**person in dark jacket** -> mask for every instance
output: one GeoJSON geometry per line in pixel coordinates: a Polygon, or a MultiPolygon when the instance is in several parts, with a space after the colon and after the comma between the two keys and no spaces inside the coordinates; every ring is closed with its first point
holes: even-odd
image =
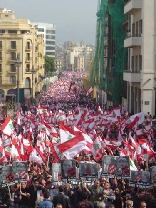
{"type": "Polygon", "coordinates": [[[115,206],[115,208],[122,208],[123,206],[123,200],[121,196],[121,194],[119,188],[115,188],[115,194],[116,198],[113,203],[115,206]]]}
{"type": "Polygon", "coordinates": [[[94,208],[94,206],[92,202],[88,200],[88,194],[87,193],[83,193],[83,201],[81,201],[77,204],[76,208],[94,208]]]}
{"type": "Polygon", "coordinates": [[[37,191],[40,190],[42,191],[42,187],[39,186],[39,182],[36,178],[33,182],[34,183],[30,186],[28,191],[29,195],[27,193],[27,196],[31,197],[29,199],[30,203],[29,204],[29,208],[35,208],[35,204],[37,199],[37,191]]]}
{"type": "Polygon", "coordinates": [[[53,197],[53,203],[55,208],[57,204],[62,204],[62,207],[65,208],[70,208],[70,201],[69,197],[64,194],[64,188],[65,187],[61,186],[59,188],[59,194],[53,197]]]}

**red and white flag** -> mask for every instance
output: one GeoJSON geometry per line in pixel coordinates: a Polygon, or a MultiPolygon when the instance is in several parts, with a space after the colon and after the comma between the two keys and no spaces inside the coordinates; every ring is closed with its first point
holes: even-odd
{"type": "Polygon", "coordinates": [[[92,89],[94,88],[90,87],[87,92],[86,95],[87,96],[94,90],[92,89]]]}
{"type": "Polygon", "coordinates": [[[77,135],[77,136],[68,141],[65,142],[57,146],[57,147],[62,154],[68,159],[73,159],[73,157],[80,153],[83,150],[87,143],[84,139],[85,138],[81,135],[77,135]]]}
{"type": "Polygon", "coordinates": [[[2,125],[2,127],[1,128],[3,133],[10,136],[13,132],[14,129],[12,121],[10,117],[11,116],[8,116],[5,121],[2,125]]]}

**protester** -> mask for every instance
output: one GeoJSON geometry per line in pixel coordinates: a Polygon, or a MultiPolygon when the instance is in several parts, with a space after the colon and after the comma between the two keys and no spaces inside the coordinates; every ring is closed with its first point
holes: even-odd
{"type": "Polygon", "coordinates": [[[57,204],[62,204],[63,208],[70,208],[70,201],[69,197],[64,194],[64,187],[63,186],[59,186],[59,194],[55,196],[54,195],[53,202],[55,208],[57,204]]]}
{"type": "Polygon", "coordinates": [[[53,201],[54,207],[61,208],[72,208],[84,200],[83,196],[87,196],[86,200],[96,208],[99,207],[113,208],[128,207],[133,204],[134,208],[144,207],[151,208],[155,207],[156,191],[155,187],[156,185],[155,171],[156,163],[156,130],[152,125],[151,115],[148,113],[146,117],[142,112],[134,115],[129,114],[127,110],[120,106],[113,108],[111,105],[107,110],[106,106],[96,102],[96,100],[91,98],[89,90],[85,92],[82,86],[78,85],[78,80],[82,79],[83,73],[78,74],[74,72],[63,72],[59,80],[51,84],[47,92],[41,92],[38,105],[29,103],[27,111],[23,113],[20,107],[16,113],[16,118],[7,117],[5,122],[1,125],[0,152],[0,162],[2,166],[0,169],[2,185],[7,187],[1,187],[1,196],[0,205],[15,206],[22,208],[33,208],[37,206],[43,198],[44,190],[49,190],[50,196],[48,200],[53,201]],[[57,170],[52,168],[54,163],[58,167],[62,166],[57,170]],[[18,180],[21,184],[16,183],[18,180]],[[57,193],[59,188],[59,194],[57,193]]]}
{"type": "Polygon", "coordinates": [[[44,190],[43,197],[44,197],[43,201],[40,202],[38,206],[40,207],[38,208],[53,208],[53,204],[49,199],[50,195],[48,190],[44,190]]]}

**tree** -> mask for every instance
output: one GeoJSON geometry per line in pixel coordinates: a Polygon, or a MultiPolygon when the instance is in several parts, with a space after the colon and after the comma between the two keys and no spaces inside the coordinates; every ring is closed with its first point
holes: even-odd
{"type": "Polygon", "coordinates": [[[47,56],[43,57],[45,58],[45,71],[46,73],[49,72],[47,73],[52,72],[56,71],[55,68],[54,58],[47,56]]]}

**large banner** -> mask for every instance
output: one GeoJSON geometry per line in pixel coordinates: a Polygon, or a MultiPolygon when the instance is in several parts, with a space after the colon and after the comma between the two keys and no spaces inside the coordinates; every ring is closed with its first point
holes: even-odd
{"type": "Polygon", "coordinates": [[[13,161],[12,166],[12,172],[14,175],[15,181],[21,181],[19,182],[24,181],[22,182],[26,181],[27,181],[27,162],[21,162],[13,161]]]}
{"type": "Polygon", "coordinates": [[[102,168],[102,175],[105,177],[113,178],[116,174],[117,170],[118,158],[120,157],[114,156],[109,156],[107,155],[103,157],[102,168]]]}
{"type": "Polygon", "coordinates": [[[53,163],[52,166],[52,178],[53,182],[56,182],[61,180],[61,164],[59,163],[53,163]]]}
{"type": "Polygon", "coordinates": [[[14,174],[12,172],[12,166],[3,166],[2,169],[2,182],[3,184],[14,183],[15,177],[14,179],[14,174]]]}
{"type": "Polygon", "coordinates": [[[116,156],[110,156],[106,155],[103,157],[102,170],[102,175],[106,177],[113,178],[115,175],[118,179],[122,178],[125,179],[129,179],[130,177],[130,161],[128,156],[120,156],[122,157],[116,156]]]}
{"type": "Polygon", "coordinates": [[[128,156],[122,156],[118,158],[117,163],[117,167],[116,174],[117,178],[129,179],[130,177],[130,161],[128,156]]]}
{"type": "Polygon", "coordinates": [[[131,171],[130,184],[130,186],[135,186],[141,188],[150,188],[150,172],[148,171],[131,171]]]}
{"type": "Polygon", "coordinates": [[[85,178],[84,177],[88,178],[89,181],[89,178],[98,178],[98,164],[94,162],[80,162],[79,165],[79,173],[81,178],[85,178]]]}
{"type": "Polygon", "coordinates": [[[154,166],[150,168],[151,178],[150,177],[151,180],[150,181],[153,186],[156,186],[156,166],[154,166]]]}
{"type": "Polygon", "coordinates": [[[76,161],[74,160],[61,160],[61,169],[62,177],[63,179],[67,179],[76,178],[76,161]]]}

